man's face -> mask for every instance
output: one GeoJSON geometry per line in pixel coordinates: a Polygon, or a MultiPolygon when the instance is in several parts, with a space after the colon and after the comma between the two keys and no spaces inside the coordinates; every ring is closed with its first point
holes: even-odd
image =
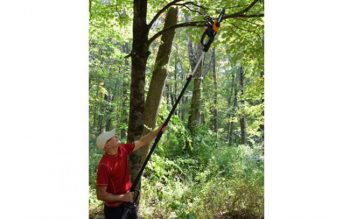
{"type": "Polygon", "coordinates": [[[116,136],[113,137],[107,141],[105,145],[105,149],[113,148],[117,148],[119,144],[119,138],[116,136]]]}

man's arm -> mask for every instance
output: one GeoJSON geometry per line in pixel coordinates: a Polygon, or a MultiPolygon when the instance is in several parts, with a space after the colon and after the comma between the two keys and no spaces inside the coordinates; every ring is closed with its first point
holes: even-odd
{"type": "Polygon", "coordinates": [[[108,202],[113,202],[117,201],[126,202],[131,202],[133,201],[133,197],[134,193],[132,192],[128,192],[123,194],[117,195],[107,192],[107,187],[105,186],[97,186],[96,192],[97,194],[97,199],[100,200],[108,202]]]}
{"type": "MultiPolygon", "coordinates": [[[[135,141],[135,146],[133,151],[135,151],[144,146],[149,145],[152,141],[157,135],[159,131],[160,131],[162,127],[161,125],[159,128],[153,131],[152,131],[141,138],[139,140],[135,141]]],[[[164,132],[166,127],[164,127],[164,129],[162,131],[164,132]]]]}

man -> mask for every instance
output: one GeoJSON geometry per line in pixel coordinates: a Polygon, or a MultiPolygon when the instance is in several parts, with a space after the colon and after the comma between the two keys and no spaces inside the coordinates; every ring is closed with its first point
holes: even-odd
{"type": "MultiPolygon", "coordinates": [[[[102,132],[96,139],[97,147],[101,149],[105,152],[99,163],[97,170],[96,188],[97,194],[97,199],[104,201],[104,213],[106,219],[112,219],[121,218],[123,211],[125,207],[125,203],[133,201],[134,193],[129,191],[132,185],[128,167],[128,155],[142,147],[150,144],[157,135],[159,131],[165,131],[165,127],[161,130],[161,127],[149,133],[138,140],[132,143],[123,144],[119,142],[119,138],[115,135],[115,131],[114,129],[108,132],[102,132]]],[[[136,212],[133,212],[131,218],[137,218],[136,212]]]]}

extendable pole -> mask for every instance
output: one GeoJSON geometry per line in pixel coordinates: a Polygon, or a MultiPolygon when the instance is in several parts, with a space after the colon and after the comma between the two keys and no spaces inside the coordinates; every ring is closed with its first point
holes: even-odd
{"type": "MultiPolygon", "coordinates": [[[[166,126],[170,120],[175,111],[177,106],[184,94],[186,89],[191,81],[198,68],[204,57],[205,53],[203,50],[202,53],[193,71],[187,78],[187,80],[177,99],[170,112],[168,116],[162,126],[162,128],[166,126]]],[[[153,144],[138,174],[135,179],[131,188],[131,191],[135,191],[135,189],[140,180],[140,179],[145,168],[156,146],[163,134],[162,130],[160,130],[157,135],[153,144]]]]}

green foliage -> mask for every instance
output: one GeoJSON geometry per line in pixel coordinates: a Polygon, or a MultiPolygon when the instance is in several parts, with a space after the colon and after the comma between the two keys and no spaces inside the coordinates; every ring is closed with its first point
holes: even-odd
{"type": "Polygon", "coordinates": [[[147,168],[145,176],[142,181],[143,195],[141,201],[141,215],[146,218],[205,218],[222,217],[231,218],[235,216],[249,216],[252,218],[263,218],[263,161],[261,155],[261,148],[257,146],[253,148],[242,145],[235,147],[228,147],[224,145],[220,146],[210,151],[198,150],[190,156],[179,156],[171,158],[163,157],[155,154],[147,168]]]}

